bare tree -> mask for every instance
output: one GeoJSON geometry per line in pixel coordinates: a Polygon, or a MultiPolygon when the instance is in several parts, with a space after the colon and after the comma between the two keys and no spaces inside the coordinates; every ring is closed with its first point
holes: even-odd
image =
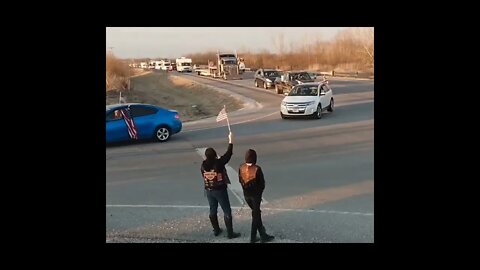
{"type": "Polygon", "coordinates": [[[374,67],[374,28],[372,27],[358,27],[353,29],[353,36],[360,42],[362,51],[364,56],[364,60],[366,61],[369,66],[374,67]]]}
{"type": "MultiPolygon", "coordinates": [[[[364,28],[348,28],[339,32],[333,41],[324,41],[319,34],[306,35],[300,40],[286,40],[284,33],[279,33],[271,37],[274,50],[269,50],[265,49],[256,51],[251,51],[245,46],[241,46],[238,51],[239,55],[245,59],[245,63],[248,67],[257,68],[265,67],[274,68],[304,68],[328,71],[329,70],[339,70],[343,69],[347,71],[364,70],[364,68],[373,68],[374,56],[373,28],[364,28]]],[[[206,64],[208,59],[211,61],[215,59],[216,49],[205,52],[196,52],[186,56],[192,58],[194,63],[201,64],[206,64]]]]}
{"type": "Polygon", "coordinates": [[[277,51],[280,56],[280,65],[283,65],[284,61],[285,47],[285,40],[284,35],[283,33],[279,33],[276,37],[273,37],[273,41],[275,48],[276,46],[277,51]]]}

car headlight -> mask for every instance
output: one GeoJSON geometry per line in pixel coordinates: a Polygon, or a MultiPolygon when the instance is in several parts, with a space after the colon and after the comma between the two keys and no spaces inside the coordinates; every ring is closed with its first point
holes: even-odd
{"type": "Polygon", "coordinates": [[[309,106],[316,104],[315,103],[315,101],[310,101],[312,102],[307,102],[306,105],[309,106]]]}
{"type": "Polygon", "coordinates": [[[284,101],[282,101],[281,104],[282,106],[286,106],[286,102],[284,101]]]}
{"type": "Polygon", "coordinates": [[[267,78],[266,81],[270,83],[273,82],[271,80],[267,78]]]}

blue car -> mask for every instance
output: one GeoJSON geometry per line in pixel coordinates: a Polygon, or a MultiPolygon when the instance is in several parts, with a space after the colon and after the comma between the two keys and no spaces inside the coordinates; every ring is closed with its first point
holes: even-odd
{"type": "Polygon", "coordinates": [[[170,139],[171,136],[181,131],[182,125],[178,112],[174,110],[165,109],[154,105],[135,103],[128,104],[124,104],[106,105],[106,144],[116,142],[135,140],[130,137],[128,126],[123,116],[125,112],[129,112],[136,128],[136,134],[139,140],[146,139],[154,139],[160,142],[164,142],[170,139]],[[121,109],[128,109],[123,111],[123,114],[121,109]]]}

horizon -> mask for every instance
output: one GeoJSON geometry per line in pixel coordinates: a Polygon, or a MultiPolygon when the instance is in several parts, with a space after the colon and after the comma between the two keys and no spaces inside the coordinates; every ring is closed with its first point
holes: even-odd
{"type": "Polygon", "coordinates": [[[146,59],[160,58],[175,59],[189,54],[210,52],[218,50],[222,52],[248,52],[258,53],[266,50],[271,53],[277,53],[279,49],[279,40],[283,40],[284,48],[288,49],[296,46],[295,42],[299,41],[303,43],[313,43],[317,41],[330,41],[341,31],[349,27],[106,27],[106,50],[111,52],[119,59],[146,59]]]}

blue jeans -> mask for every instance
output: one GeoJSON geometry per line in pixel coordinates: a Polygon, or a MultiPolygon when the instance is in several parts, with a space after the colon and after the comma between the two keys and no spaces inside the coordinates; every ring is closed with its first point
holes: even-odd
{"type": "Polygon", "coordinates": [[[216,216],[217,214],[218,205],[220,202],[220,205],[223,211],[224,215],[224,217],[230,219],[232,218],[230,202],[229,201],[228,193],[227,189],[224,189],[220,190],[206,190],[206,193],[210,208],[210,215],[212,215],[216,216]]]}

